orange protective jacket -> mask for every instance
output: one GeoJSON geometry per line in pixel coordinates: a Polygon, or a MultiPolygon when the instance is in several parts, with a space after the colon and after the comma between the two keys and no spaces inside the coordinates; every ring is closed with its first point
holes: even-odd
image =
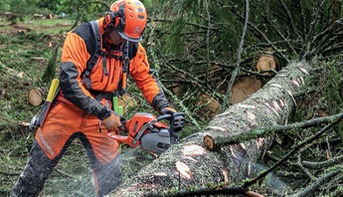
{"type": "MultiPolygon", "coordinates": [[[[110,57],[106,57],[106,65],[103,65],[103,61],[98,61],[90,73],[91,89],[87,89],[83,75],[87,66],[87,62],[95,49],[91,49],[86,43],[95,39],[94,35],[91,31],[89,23],[85,23],[68,33],[63,47],[62,54],[60,76],[60,86],[64,97],[75,105],[83,110],[87,113],[95,116],[102,120],[110,116],[111,111],[105,104],[97,100],[92,92],[107,92],[109,93],[118,90],[118,85],[121,80],[123,71],[122,66],[122,61],[110,57]]],[[[138,42],[138,49],[135,57],[130,62],[129,73],[133,78],[138,87],[142,92],[147,101],[151,104],[154,109],[159,110],[165,107],[169,106],[169,104],[154,78],[149,73],[149,64],[147,60],[146,52],[142,45],[138,42]]],[[[101,36],[104,32],[103,27],[103,17],[98,22],[101,36]]],[[[121,56],[120,52],[111,52],[112,55],[121,56]]],[[[108,52],[103,46],[101,50],[108,52]]]]}

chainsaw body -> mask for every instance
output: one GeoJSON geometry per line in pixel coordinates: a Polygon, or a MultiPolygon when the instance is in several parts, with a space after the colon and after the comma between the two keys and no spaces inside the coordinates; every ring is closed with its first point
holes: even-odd
{"type": "Polygon", "coordinates": [[[129,120],[125,120],[123,123],[125,127],[127,132],[127,136],[119,135],[109,131],[108,136],[120,142],[128,145],[134,148],[140,145],[143,150],[150,152],[158,153],[162,153],[169,148],[172,144],[176,142],[175,137],[175,132],[182,130],[185,122],[184,114],[182,112],[178,112],[180,113],[168,114],[157,117],[152,114],[146,113],[137,113],[129,120]],[[163,120],[169,120],[170,125],[169,126],[161,122],[163,120]]]}

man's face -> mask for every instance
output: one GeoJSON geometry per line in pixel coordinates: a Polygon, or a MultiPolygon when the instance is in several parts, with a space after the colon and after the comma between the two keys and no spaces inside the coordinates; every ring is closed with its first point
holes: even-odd
{"type": "Polygon", "coordinates": [[[126,41],[126,40],[121,37],[117,32],[117,30],[116,32],[115,30],[111,32],[108,37],[109,37],[109,38],[112,42],[112,44],[116,45],[120,45],[126,41]]]}

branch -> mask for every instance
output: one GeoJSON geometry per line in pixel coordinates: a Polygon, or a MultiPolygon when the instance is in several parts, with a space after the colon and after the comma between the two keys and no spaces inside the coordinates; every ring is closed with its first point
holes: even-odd
{"type": "Polygon", "coordinates": [[[203,89],[208,91],[206,92],[210,95],[213,95],[217,98],[221,98],[222,96],[217,92],[216,92],[209,87],[205,85],[202,84],[204,84],[203,81],[200,80],[189,73],[184,71],[185,70],[179,69],[173,65],[169,63],[169,62],[161,52],[159,50],[160,55],[162,56],[166,63],[165,67],[166,66],[167,66],[172,70],[176,71],[176,72],[181,74],[185,76],[185,77],[191,81],[191,83],[192,83],[200,88],[204,88],[203,89]]]}
{"type": "Polygon", "coordinates": [[[228,84],[224,98],[222,108],[222,109],[220,110],[225,111],[228,103],[231,97],[231,91],[233,84],[236,79],[237,76],[240,69],[241,55],[243,50],[243,46],[247,29],[249,18],[249,2],[250,1],[246,0],[245,19],[244,26],[243,30],[242,35],[237,53],[237,60],[235,68],[228,83],[228,84]]]}
{"type": "MultiPolygon", "coordinates": [[[[194,119],[192,115],[189,111],[187,107],[183,105],[183,102],[178,99],[173,93],[166,88],[165,87],[162,83],[159,82],[159,85],[162,87],[163,91],[167,92],[169,96],[170,96],[175,100],[176,100],[178,104],[182,110],[186,115],[199,130],[201,128],[197,121],[194,119]]],[[[150,43],[152,43],[153,35],[155,28],[152,28],[150,35],[150,39],[149,37],[150,43]]],[[[155,57],[154,52],[152,49],[152,47],[149,48],[152,55],[150,56],[153,58],[155,57]]],[[[159,67],[160,69],[158,62],[156,61],[154,61],[158,63],[155,65],[160,71],[159,67]]]]}
{"type": "Polygon", "coordinates": [[[287,6],[283,0],[278,0],[281,2],[282,6],[286,12],[287,16],[289,20],[288,20],[290,23],[291,28],[292,26],[293,31],[294,31],[299,35],[297,31],[297,28],[296,27],[291,13],[287,6]]]}
{"type": "Polygon", "coordinates": [[[342,35],[338,33],[335,34],[335,32],[342,32],[343,28],[342,22],[343,18],[340,18],[340,19],[336,21],[331,25],[327,28],[317,35],[313,37],[312,43],[316,44],[317,47],[312,49],[311,55],[312,54],[317,54],[320,52],[325,53],[326,50],[331,50],[335,48],[338,48],[338,52],[341,45],[342,47],[342,35]]]}
{"type": "Polygon", "coordinates": [[[337,156],[339,157],[334,157],[326,161],[318,162],[302,161],[303,166],[308,168],[315,169],[324,169],[329,167],[343,162],[343,156],[337,156]]]}
{"type": "Polygon", "coordinates": [[[292,195],[291,197],[301,197],[312,196],[314,191],[319,188],[323,186],[324,183],[329,182],[330,182],[330,178],[331,179],[338,174],[343,173],[343,167],[341,167],[335,170],[331,171],[328,173],[318,178],[314,183],[307,187],[303,190],[297,193],[292,195]]]}
{"type": "Polygon", "coordinates": [[[263,128],[257,128],[245,133],[240,134],[242,135],[230,136],[227,138],[216,140],[216,142],[215,146],[218,147],[227,145],[234,144],[246,141],[253,139],[256,139],[260,137],[264,137],[275,134],[283,133],[283,132],[291,129],[300,128],[306,128],[310,127],[317,126],[323,123],[331,123],[339,120],[343,118],[343,113],[341,113],[334,115],[325,117],[317,118],[312,119],[304,122],[299,122],[291,124],[285,125],[276,125],[271,127],[263,128]]]}
{"type": "MultiPolygon", "coordinates": [[[[289,63],[291,61],[285,56],[284,56],[282,52],[274,45],[272,43],[264,33],[257,27],[253,24],[249,22],[248,24],[249,24],[251,28],[257,32],[268,44],[269,42],[270,47],[272,47],[272,48],[276,53],[279,56],[287,62],[285,63],[289,63]]],[[[241,20],[245,18],[243,17],[239,14],[239,12],[238,14],[236,10],[232,9],[230,10],[241,19],[241,20]]]]}
{"type": "Polygon", "coordinates": [[[299,151],[298,158],[298,162],[296,164],[305,174],[305,175],[313,181],[313,179],[314,181],[316,177],[315,177],[308,171],[309,170],[305,168],[302,163],[302,159],[301,156],[302,152],[305,152],[303,151],[307,149],[311,146],[307,146],[309,147],[303,149],[299,151]]]}
{"type": "Polygon", "coordinates": [[[206,8],[206,12],[208,19],[207,17],[208,26],[206,34],[206,55],[207,65],[205,75],[205,82],[206,86],[209,86],[208,80],[209,80],[208,78],[209,74],[209,70],[211,66],[210,63],[210,43],[209,39],[210,35],[211,19],[211,18],[208,8],[208,4],[207,0],[205,0],[206,8]]]}
{"type": "Polygon", "coordinates": [[[163,91],[164,91],[175,100],[182,110],[185,114],[188,120],[189,118],[193,124],[198,128],[196,129],[201,129],[201,126],[200,126],[195,118],[193,118],[192,113],[187,109],[189,108],[185,106],[182,101],[179,100],[169,89],[165,88],[163,84],[159,84],[162,86],[163,91]]]}
{"type": "Polygon", "coordinates": [[[321,12],[323,6],[326,1],[327,0],[323,0],[322,3],[314,8],[314,16],[313,20],[310,24],[309,30],[306,36],[305,37],[304,43],[303,43],[306,48],[306,50],[303,56],[304,58],[308,60],[311,59],[314,54],[310,53],[311,49],[312,42],[310,42],[310,38],[314,37],[313,36],[313,32],[318,24],[318,18],[320,17],[319,13],[321,12]]]}
{"type": "Polygon", "coordinates": [[[270,173],[273,170],[286,160],[301,148],[316,139],[325,132],[331,130],[337,123],[337,121],[328,125],[323,128],[318,132],[314,135],[313,135],[301,142],[295,147],[287,154],[280,160],[268,169],[262,172],[255,178],[249,180],[243,183],[243,188],[245,188],[253,184],[254,184],[270,173]]]}

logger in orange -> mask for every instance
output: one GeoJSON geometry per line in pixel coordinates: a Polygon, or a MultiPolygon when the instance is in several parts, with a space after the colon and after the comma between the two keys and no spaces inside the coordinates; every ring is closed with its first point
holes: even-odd
{"type": "Polygon", "coordinates": [[[120,184],[119,143],[106,135],[108,131],[119,132],[121,126],[120,116],[112,110],[112,97],[125,92],[127,74],[130,74],[148,102],[161,114],[172,113],[176,112],[170,105],[154,78],[149,73],[149,66],[145,49],[140,43],[146,24],[147,15],[143,4],[137,0],[117,0],[110,8],[110,12],[98,20],[80,25],[69,33],[64,43],[62,54],[62,62],[60,70],[60,91],[51,105],[50,110],[44,122],[36,132],[35,139],[26,167],[20,176],[12,191],[10,196],[38,196],[42,190],[46,180],[72,141],[76,138],[80,139],[86,151],[92,167],[97,196],[104,196],[120,184]]]}

